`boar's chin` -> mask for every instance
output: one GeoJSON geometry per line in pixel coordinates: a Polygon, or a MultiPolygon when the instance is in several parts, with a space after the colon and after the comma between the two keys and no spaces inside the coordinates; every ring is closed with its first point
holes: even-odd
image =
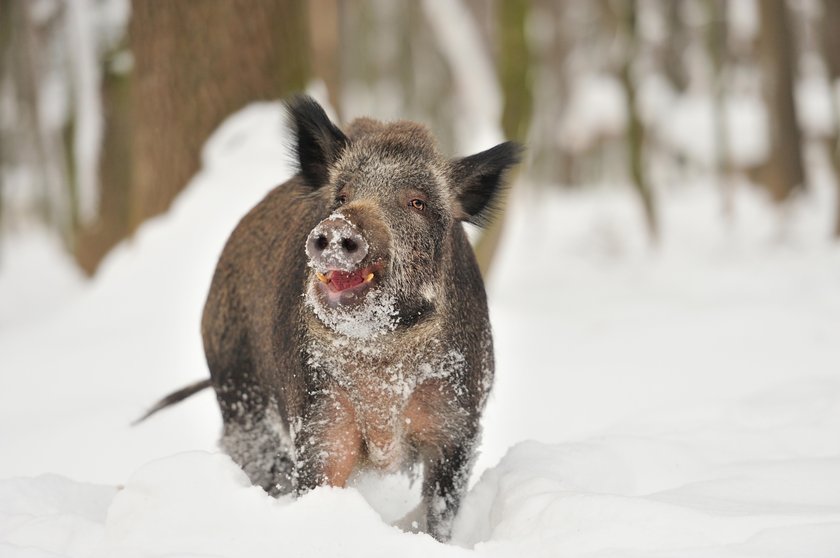
{"type": "Polygon", "coordinates": [[[347,290],[339,293],[329,293],[320,282],[314,281],[309,283],[306,295],[306,304],[324,325],[340,335],[353,338],[371,338],[394,330],[399,321],[396,298],[379,287],[347,290]]]}

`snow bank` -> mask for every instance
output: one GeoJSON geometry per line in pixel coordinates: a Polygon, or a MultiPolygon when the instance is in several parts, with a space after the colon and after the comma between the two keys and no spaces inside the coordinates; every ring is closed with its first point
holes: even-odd
{"type": "MultiPolygon", "coordinates": [[[[291,173],[280,104],[252,105],[221,126],[204,148],[202,169],[166,215],[146,223],[131,240],[118,247],[105,259],[95,281],[83,286],[71,276],[63,290],[69,297],[40,320],[0,321],[0,368],[3,372],[0,393],[0,476],[60,473],[82,481],[121,483],[139,466],[154,458],[190,449],[213,450],[221,422],[209,391],[196,397],[189,408],[177,408],[140,429],[128,425],[159,397],[189,382],[207,376],[199,330],[201,310],[220,249],[239,219],[271,188],[285,180],[291,173]]],[[[10,285],[13,290],[0,292],[0,310],[13,307],[18,317],[54,298],[52,274],[67,275],[66,266],[48,266],[48,259],[23,245],[19,250],[7,250],[7,270],[18,270],[8,281],[0,274],[0,286],[10,285]],[[22,285],[20,300],[14,289],[22,285]],[[40,289],[44,301],[35,298],[40,289]]]]}
{"type": "Polygon", "coordinates": [[[32,229],[17,237],[3,236],[0,242],[0,293],[5,293],[0,299],[0,332],[6,332],[13,327],[20,327],[28,322],[37,321],[56,311],[67,301],[77,296],[84,284],[84,276],[61,245],[61,240],[40,229],[32,229]]]}
{"type": "Polygon", "coordinates": [[[485,473],[466,501],[457,526],[458,542],[481,552],[502,550],[505,556],[609,555],[728,556],[833,556],[840,547],[840,438],[840,380],[825,381],[788,385],[756,395],[712,416],[694,416],[662,424],[659,415],[582,442],[552,445],[524,441],[510,450],[499,465],[485,473]],[[794,533],[810,533],[807,540],[786,541],[781,550],[778,544],[794,533]]]}
{"type": "Polygon", "coordinates": [[[206,375],[197,323],[218,252],[237,221],[263,194],[290,174],[278,104],[255,105],[230,118],[206,145],[203,168],[168,214],[151,222],[109,257],[96,281],[86,284],[53,257],[49,242],[28,237],[8,250],[0,278],[0,456],[0,551],[2,557],[250,556],[396,556],[480,555],[497,556],[835,556],[840,545],[840,249],[826,242],[834,206],[831,185],[821,179],[780,218],[769,204],[749,189],[736,190],[734,222],[722,222],[716,190],[707,184],[661,191],[664,244],[655,252],[646,244],[636,201],[628,189],[603,189],[574,194],[521,192],[515,199],[497,270],[489,287],[497,353],[497,382],[485,416],[485,435],[474,484],[459,516],[452,546],[389,526],[418,488],[362,478],[356,489],[319,489],[299,500],[273,500],[248,484],[240,471],[214,448],[220,422],[211,393],[205,392],[133,429],[127,425],[160,395],[206,375]]]}
{"type": "Polygon", "coordinates": [[[436,551],[437,544],[429,536],[411,535],[405,536],[386,525],[356,490],[318,489],[294,502],[290,496],[277,500],[267,497],[260,488],[252,487],[243,472],[226,456],[196,452],[182,454],[147,464],[134,474],[113,501],[108,511],[106,549],[110,556],[196,555],[223,556],[370,556],[370,541],[376,541],[376,556],[425,556],[436,551]]]}
{"type": "Polygon", "coordinates": [[[225,455],[190,451],[148,463],[135,472],[121,489],[78,483],[54,476],[0,482],[0,535],[2,556],[110,556],[124,558],[147,556],[223,556],[238,557],[301,556],[449,556],[466,554],[457,548],[440,545],[427,535],[406,534],[386,525],[356,489],[319,488],[294,502],[290,496],[275,500],[250,484],[245,474],[225,455]]]}

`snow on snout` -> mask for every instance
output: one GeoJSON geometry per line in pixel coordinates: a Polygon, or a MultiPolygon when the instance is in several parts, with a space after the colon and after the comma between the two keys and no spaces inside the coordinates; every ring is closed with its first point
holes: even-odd
{"type": "Polygon", "coordinates": [[[306,253],[309,260],[309,265],[318,271],[324,272],[334,270],[349,272],[354,271],[369,249],[367,242],[357,227],[345,216],[339,212],[335,212],[319,223],[309,234],[306,244],[306,253]],[[326,238],[326,247],[321,251],[316,253],[315,242],[320,237],[326,238]],[[352,253],[347,250],[345,243],[347,239],[352,239],[356,246],[352,253]]]}

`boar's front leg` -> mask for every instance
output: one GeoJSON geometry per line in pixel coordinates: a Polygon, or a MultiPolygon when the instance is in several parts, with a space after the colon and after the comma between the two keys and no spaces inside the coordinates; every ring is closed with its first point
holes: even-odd
{"type": "Polygon", "coordinates": [[[423,501],[426,509],[427,532],[440,542],[447,542],[451,536],[452,525],[465,492],[472,464],[474,437],[454,443],[443,449],[435,459],[427,461],[422,490],[423,501]]]}
{"type": "Polygon", "coordinates": [[[347,480],[358,462],[362,449],[362,437],[356,422],[353,407],[345,394],[336,389],[327,388],[312,393],[299,431],[295,437],[297,488],[299,494],[321,485],[345,486],[347,480]]]}

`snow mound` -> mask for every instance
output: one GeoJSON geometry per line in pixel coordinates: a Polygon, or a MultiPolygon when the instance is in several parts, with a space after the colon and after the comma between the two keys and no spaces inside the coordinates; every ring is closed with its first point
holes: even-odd
{"type": "Polygon", "coordinates": [[[0,242],[0,331],[41,319],[53,313],[82,289],[84,282],[83,275],[61,245],[60,240],[39,229],[32,229],[21,235],[2,235],[0,242]]]}
{"type": "Polygon", "coordinates": [[[519,443],[508,452],[499,465],[485,472],[466,500],[455,531],[458,544],[508,556],[609,555],[634,556],[832,556],[840,546],[840,429],[840,380],[816,382],[806,387],[786,386],[747,399],[714,417],[690,417],[663,425],[653,420],[624,426],[619,431],[578,443],[547,445],[531,441],[519,443]],[[808,533],[807,552],[789,541],[779,546],[792,533],[808,533]]]}
{"type": "Polygon", "coordinates": [[[207,375],[199,329],[201,312],[216,262],[226,239],[241,217],[273,187],[285,181],[293,171],[286,156],[288,142],[281,103],[259,103],[245,108],[220,126],[203,148],[203,167],[167,213],[144,224],[137,233],[111,252],[92,281],[84,283],[72,274],[66,257],[50,259],[58,250],[39,235],[26,236],[7,251],[8,265],[0,270],[0,435],[0,477],[52,472],[87,481],[119,483],[144,462],[180,451],[214,449],[221,423],[211,392],[200,393],[187,407],[175,408],[137,429],[128,425],[161,396],[207,375]]]}
{"type": "Polygon", "coordinates": [[[384,523],[356,490],[320,488],[295,501],[290,496],[274,500],[257,487],[252,487],[243,472],[226,455],[190,452],[151,462],[137,471],[114,499],[108,511],[106,527],[108,554],[114,556],[151,556],[168,554],[198,556],[343,556],[424,556],[434,551],[436,544],[429,536],[411,535],[403,537],[400,532],[384,523]],[[376,540],[375,552],[371,553],[371,540],[376,540]]]}
{"type": "Polygon", "coordinates": [[[128,558],[147,556],[234,557],[293,557],[330,556],[359,557],[382,556],[452,556],[465,554],[461,549],[441,545],[427,535],[405,534],[385,524],[356,489],[319,488],[296,500],[289,497],[275,499],[250,484],[244,473],[226,455],[203,452],[186,452],[148,463],[136,471],[121,489],[81,484],[56,476],[0,482],[3,505],[0,526],[0,550],[4,558],[38,556],[102,556],[128,558]]]}
{"type": "Polygon", "coordinates": [[[55,475],[44,475],[37,477],[0,480],[0,556],[25,558],[65,556],[74,558],[93,555],[96,550],[101,548],[104,537],[104,525],[107,507],[116,492],[116,488],[75,482],[55,475]]]}

